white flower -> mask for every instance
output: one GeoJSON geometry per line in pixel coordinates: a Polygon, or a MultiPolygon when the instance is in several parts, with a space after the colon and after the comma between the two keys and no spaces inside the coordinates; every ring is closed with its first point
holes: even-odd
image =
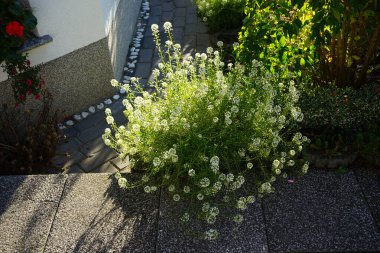
{"type": "Polygon", "coordinates": [[[232,173],[228,173],[230,174],[227,174],[226,179],[228,182],[232,182],[234,179],[234,175],[232,173]]]}
{"type": "Polygon", "coordinates": [[[247,163],[247,167],[248,169],[252,169],[253,168],[253,164],[251,163],[247,163]]]}
{"type": "Polygon", "coordinates": [[[106,136],[107,135],[111,134],[111,129],[110,128],[106,128],[105,131],[106,136]]]}
{"type": "Polygon", "coordinates": [[[207,58],[207,55],[204,53],[201,54],[201,59],[204,60],[208,59],[207,58]]]}
{"type": "Polygon", "coordinates": [[[158,32],[159,27],[158,26],[157,24],[153,24],[151,25],[151,29],[154,33],[158,32]]]}
{"type": "Polygon", "coordinates": [[[247,203],[251,203],[250,204],[254,203],[255,199],[255,197],[251,195],[252,196],[248,196],[246,199],[247,203]]]}
{"type": "Polygon", "coordinates": [[[214,123],[217,123],[219,119],[217,118],[219,117],[214,117],[213,120],[214,123]]]}
{"type": "Polygon", "coordinates": [[[210,211],[210,215],[215,216],[217,216],[219,214],[219,210],[218,207],[214,206],[215,207],[211,207],[209,213],[210,211]]]}
{"type": "Polygon", "coordinates": [[[170,185],[168,188],[169,191],[172,192],[175,190],[175,186],[174,185],[170,185]]]}
{"type": "Polygon", "coordinates": [[[164,43],[169,47],[173,45],[172,41],[168,40],[164,43]]]}
{"type": "Polygon", "coordinates": [[[188,172],[189,176],[191,177],[195,176],[195,170],[194,169],[190,169],[188,172]]]}
{"type": "Polygon", "coordinates": [[[107,115],[106,120],[108,124],[113,124],[114,122],[114,118],[112,116],[108,116],[107,115]]]}
{"type": "Polygon", "coordinates": [[[207,178],[203,178],[200,182],[200,186],[204,188],[208,187],[210,184],[210,180],[207,178]]]}
{"type": "Polygon", "coordinates": [[[200,194],[197,194],[197,199],[199,200],[203,200],[204,199],[204,195],[202,193],[198,193],[200,194]]]}
{"type": "Polygon", "coordinates": [[[167,21],[168,22],[165,22],[163,26],[165,30],[166,31],[170,31],[172,27],[172,24],[171,23],[167,21]]]}
{"type": "Polygon", "coordinates": [[[146,193],[150,193],[151,191],[151,190],[150,186],[146,186],[145,185],[144,190],[146,193]]]}
{"type": "Polygon", "coordinates": [[[209,230],[205,232],[205,236],[204,236],[206,240],[213,240],[217,239],[218,235],[218,231],[214,229],[209,229],[209,230]]]}
{"type": "Polygon", "coordinates": [[[183,192],[184,191],[185,193],[189,193],[190,191],[190,187],[188,186],[184,186],[183,192]]]}
{"type": "Polygon", "coordinates": [[[154,167],[158,167],[161,163],[161,160],[157,157],[156,156],[153,160],[153,163],[154,167]]]}
{"type": "Polygon", "coordinates": [[[105,112],[107,115],[111,114],[111,109],[110,108],[106,108],[105,111],[105,112]]]}
{"type": "Polygon", "coordinates": [[[210,204],[208,202],[204,202],[206,203],[203,203],[202,208],[202,212],[208,212],[209,208],[210,208],[210,204]]]}
{"type": "Polygon", "coordinates": [[[212,47],[208,47],[206,51],[209,55],[210,54],[213,52],[213,48],[212,47]]]}
{"type": "Polygon", "coordinates": [[[118,179],[118,183],[121,188],[122,188],[126,187],[127,183],[127,179],[121,177],[121,178],[118,179]]]}
{"type": "Polygon", "coordinates": [[[234,105],[231,107],[231,111],[236,114],[237,112],[238,114],[239,108],[235,105],[234,105]]]}
{"type": "Polygon", "coordinates": [[[210,224],[214,224],[216,221],[216,216],[211,215],[207,217],[207,223],[210,224]]]}
{"type": "Polygon", "coordinates": [[[239,214],[239,215],[234,216],[233,220],[235,221],[233,222],[240,223],[244,220],[243,216],[239,214]]]}
{"type": "Polygon", "coordinates": [[[180,200],[180,195],[178,194],[174,194],[173,196],[173,200],[177,202],[180,200]]]}
{"type": "Polygon", "coordinates": [[[280,166],[280,161],[278,160],[274,160],[272,166],[273,164],[273,168],[278,168],[279,164],[280,166]]]}
{"type": "Polygon", "coordinates": [[[114,87],[117,87],[119,84],[117,80],[116,79],[112,79],[111,81],[111,85],[114,87]]]}
{"type": "Polygon", "coordinates": [[[160,73],[159,69],[155,69],[157,68],[153,69],[152,73],[154,78],[157,78],[160,74],[160,73]]]}
{"type": "Polygon", "coordinates": [[[181,221],[186,222],[188,222],[190,217],[188,213],[186,211],[181,218],[181,221]]]}
{"type": "Polygon", "coordinates": [[[309,164],[307,163],[305,163],[302,168],[302,172],[306,174],[307,173],[309,168],[309,164]]]}
{"type": "Polygon", "coordinates": [[[218,47],[223,47],[223,42],[222,41],[218,41],[217,44],[218,47]]]}
{"type": "Polygon", "coordinates": [[[245,155],[245,149],[241,148],[242,149],[239,149],[238,153],[240,157],[244,157],[245,155]]]}
{"type": "Polygon", "coordinates": [[[295,165],[295,161],[293,160],[289,160],[287,164],[287,165],[291,167],[295,165]]]}
{"type": "Polygon", "coordinates": [[[159,69],[163,69],[164,68],[164,64],[160,62],[159,64],[158,62],[158,65],[159,69]]]}

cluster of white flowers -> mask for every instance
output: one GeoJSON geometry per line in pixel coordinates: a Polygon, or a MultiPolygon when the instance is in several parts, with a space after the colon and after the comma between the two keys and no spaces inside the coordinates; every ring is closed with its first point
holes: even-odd
{"type": "MultiPolygon", "coordinates": [[[[259,197],[274,191],[273,182],[280,178],[286,178],[288,170],[298,169],[306,174],[309,167],[308,163],[300,163],[297,157],[308,138],[297,132],[289,141],[288,127],[302,118],[302,113],[295,103],[298,99],[298,92],[290,82],[287,90],[285,84],[274,85],[275,76],[265,73],[262,62],[254,61],[252,70],[247,74],[245,68],[238,63],[229,65],[227,74],[221,57],[223,42],[218,42],[219,52],[209,47],[207,53],[198,53],[193,57],[182,57],[180,45],[173,43],[171,34],[164,46],[157,44],[157,50],[163,61],[153,71],[154,77],[150,84],[156,88],[152,94],[139,89],[138,79],[132,77],[131,82],[135,84],[136,90],[129,89],[127,96],[122,102],[125,108],[123,112],[128,119],[128,125],[117,126],[110,110],[106,110],[106,120],[109,125],[103,135],[105,144],[117,150],[121,157],[129,156],[131,167],[140,166],[144,168],[142,178],[136,182],[130,182],[121,177],[117,181],[122,188],[142,187],[146,193],[156,192],[159,186],[164,188],[175,203],[189,201],[200,208],[191,208],[179,218],[184,222],[188,222],[190,217],[200,219],[212,225],[227,204],[237,212],[232,218],[237,224],[244,221],[243,213],[255,200],[254,195],[241,196],[240,189],[254,178],[266,178],[255,184],[259,197]]],[[[206,239],[216,239],[218,231],[213,228],[204,233],[206,239]]],[[[159,26],[152,25],[152,31],[157,43],[159,40],[159,26]]],[[[164,25],[164,32],[171,33],[172,25],[167,21],[164,25]]]]}

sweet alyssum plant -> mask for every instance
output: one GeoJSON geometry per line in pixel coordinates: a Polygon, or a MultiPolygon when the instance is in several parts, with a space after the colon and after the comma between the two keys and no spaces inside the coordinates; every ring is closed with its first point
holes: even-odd
{"type": "Polygon", "coordinates": [[[186,223],[191,219],[198,219],[206,222],[210,227],[202,234],[205,239],[212,240],[218,237],[218,231],[212,227],[224,210],[231,207],[234,211],[232,219],[237,223],[242,223],[244,211],[259,197],[274,190],[272,183],[279,177],[286,178],[289,170],[306,173],[309,164],[296,159],[304,143],[309,139],[300,133],[292,133],[292,127],[296,121],[302,121],[303,115],[299,108],[295,106],[299,95],[292,82],[279,83],[275,75],[266,74],[261,62],[254,61],[248,75],[241,64],[225,66],[220,57],[221,52],[208,47],[207,52],[183,59],[180,45],[172,43],[171,24],[167,22],[163,26],[169,38],[162,49],[157,25],[152,25],[152,29],[162,61],[153,71],[155,92],[151,94],[140,89],[136,77],[132,81],[138,90],[133,90],[127,85],[122,86],[114,79],[111,83],[115,86],[120,86],[129,92],[123,103],[125,108],[124,114],[130,120],[128,125],[117,126],[110,110],[106,110],[106,119],[111,128],[106,128],[103,138],[106,144],[119,152],[121,158],[129,156],[132,167],[143,172],[140,180],[132,182],[117,174],[119,185],[123,188],[143,187],[146,193],[156,192],[160,187],[169,194],[174,202],[185,202],[190,209],[180,215],[181,221],[186,223]],[[247,184],[248,192],[244,193],[240,190],[247,184]]]}

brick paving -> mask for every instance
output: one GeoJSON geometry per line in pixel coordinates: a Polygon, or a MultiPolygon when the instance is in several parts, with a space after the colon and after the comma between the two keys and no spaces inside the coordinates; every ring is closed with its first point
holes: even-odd
{"type": "MultiPolygon", "coordinates": [[[[143,85],[147,83],[150,77],[152,69],[156,66],[159,61],[150,27],[153,24],[158,24],[161,28],[165,21],[171,21],[173,25],[173,36],[176,43],[181,43],[183,50],[185,54],[205,51],[209,43],[210,36],[207,32],[207,28],[197,15],[195,7],[191,0],[150,0],[150,16],[141,42],[141,46],[134,70],[126,69],[123,81],[127,82],[127,76],[134,76],[142,78],[140,82],[143,85]]],[[[116,152],[105,146],[101,137],[107,125],[105,119],[104,111],[100,110],[92,114],[78,122],[64,131],[65,138],[57,148],[53,163],[55,167],[62,168],[66,173],[111,172],[121,171],[128,172],[128,161],[120,161],[116,152]]],[[[123,107],[122,98],[109,105],[105,105],[112,110],[114,118],[118,124],[127,123],[127,119],[122,114],[123,107]]]]}

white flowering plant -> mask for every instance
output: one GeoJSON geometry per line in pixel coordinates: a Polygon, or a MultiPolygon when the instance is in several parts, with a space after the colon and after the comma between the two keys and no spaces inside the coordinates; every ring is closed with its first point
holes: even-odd
{"type": "Polygon", "coordinates": [[[208,47],[207,52],[184,58],[181,53],[181,46],[173,42],[171,34],[171,23],[165,23],[164,27],[169,39],[162,48],[159,42],[158,25],[151,25],[161,60],[158,69],[153,70],[153,81],[149,84],[155,87],[155,92],[149,93],[141,89],[136,78],[131,79],[136,90],[123,86],[129,92],[123,103],[125,107],[124,113],[129,121],[128,125],[117,126],[114,122],[111,110],[106,110],[107,120],[111,127],[105,130],[103,137],[106,144],[118,151],[122,159],[129,156],[131,167],[142,172],[141,179],[133,182],[126,179],[120,174],[116,174],[120,187],[125,188],[142,187],[146,193],[156,192],[160,187],[167,192],[174,202],[183,202],[191,204],[189,210],[181,215],[181,221],[186,223],[191,219],[200,219],[211,226],[203,235],[205,239],[213,240],[217,237],[218,231],[212,226],[225,208],[230,207],[234,209],[233,220],[237,223],[243,222],[243,212],[259,197],[274,190],[272,184],[279,177],[286,178],[290,170],[306,174],[309,164],[296,158],[309,138],[293,131],[296,122],[302,120],[303,114],[295,104],[299,95],[292,81],[282,84],[275,75],[266,74],[263,65],[255,60],[252,69],[247,70],[240,64],[225,66],[220,56],[222,48],[216,50],[208,47]],[[249,185],[247,193],[241,193],[242,185],[249,185]]]}

